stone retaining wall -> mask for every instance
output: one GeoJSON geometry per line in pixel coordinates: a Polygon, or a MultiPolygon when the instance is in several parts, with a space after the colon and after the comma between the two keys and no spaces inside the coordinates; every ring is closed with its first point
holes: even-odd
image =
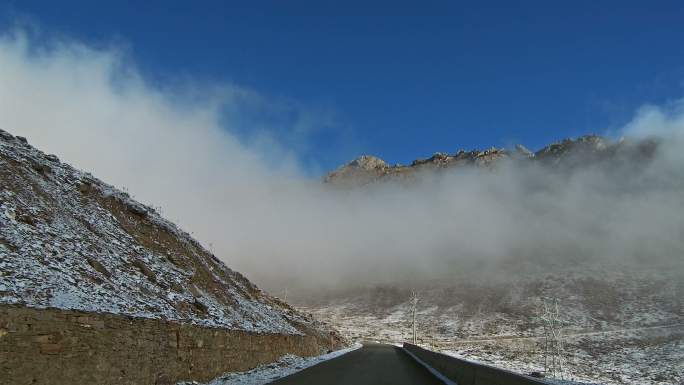
{"type": "Polygon", "coordinates": [[[207,328],[159,320],[135,318],[120,315],[48,309],[41,310],[17,306],[0,305],[0,381],[1,385],[28,384],[75,385],[79,384],[98,385],[133,385],[172,384],[185,380],[207,381],[227,371],[245,371],[264,363],[271,362],[288,353],[304,356],[312,356],[337,347],[338,341],[328,336],[305,335],[256,334],[240,331],[207,328]]]}

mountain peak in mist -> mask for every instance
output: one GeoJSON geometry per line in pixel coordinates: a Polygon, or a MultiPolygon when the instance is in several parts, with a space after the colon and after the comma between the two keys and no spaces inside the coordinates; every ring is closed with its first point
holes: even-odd
{"type": "Polygon", "coordinates": [[[531,162],[547,165],[558,165],[568,167],[594,164],[604,160],[614,159],[618,156],[637,157],[651,157],[658,143],[652,139],[626,140],[615,141],[602,136],[590,134],[574,138],[567,138],[543,147],[535,152],[518,143],[513,150],[502,148],[492,147],[484,150],[476,149],[470,151],[460,150],[454,153],[437,152],[428,158],[420,158],[413,161],[407,166],[397,164],[393,166],[379,158],[369,155],[364,155],[340,167],[326,176],[324,182],[342,185],[362,185],[385,179],[402,179],[413,176],[417,172],[430,170],[440,171],[462,167],[493,167],[503,161],[516,161],[531,162]]]}

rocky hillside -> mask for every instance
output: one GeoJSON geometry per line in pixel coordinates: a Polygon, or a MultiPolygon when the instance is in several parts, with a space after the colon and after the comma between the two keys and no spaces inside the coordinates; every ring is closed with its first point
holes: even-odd
{"type": "Polygon", "coordinates": [[[54,155],[47,155],[29,145],[25,139],[0,130],[0,304],[25,306],[32,308],[53,308],[115,314],[261,333],[296,334],[320,333],[328,338],[328,331],[286,304],[263,292],[237,272],[231,270],[186,233],[162,217],[152,208],[136,202],[126,194],[88,174],[63,163],[54,155]]]}

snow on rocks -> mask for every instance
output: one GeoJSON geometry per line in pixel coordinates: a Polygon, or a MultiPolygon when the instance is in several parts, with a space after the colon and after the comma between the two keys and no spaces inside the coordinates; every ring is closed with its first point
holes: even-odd
{"type": "Polygon", "coordinates": [[[302,334],[300,326],[316,328],[312,321],[282,302],[264,293],[238,273],[229,269],[191,237],[148,207],[131,199],[128,195],[86,173],[60,162],[55,155],[46,155],[28,144],[26,140],[0,130],[0,304],[14,304],[38,308],[59,308],[188,322],[199,325],[268,333],[302,334]]]}

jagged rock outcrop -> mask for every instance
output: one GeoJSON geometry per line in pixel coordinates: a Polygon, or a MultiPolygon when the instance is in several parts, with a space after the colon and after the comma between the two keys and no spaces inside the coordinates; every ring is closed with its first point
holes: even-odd
{"type": "Polygon", "coordinates": [[[363,155],[351,162],[350,165],[357,168],[369,171],[387,168],[389,165],[382,160],[376,157],[365,155],[363,155]]]}
{"type": "Polygon", "coordinates": [[[461,150],[453,155],[439,152],[426,159],[416,159],[409,166],[399,165],[391,166],[381,159],[371,156],[365,155],[358,158],[330,173],[324,178],[324,182],[339,185],[345,185],[354,186],[363,185],[380,180],[403,180],[412,178],[415,172],[421,170],[437,170],[466,165],[489,166],[502,158],[510,158],[508,150],[493,148],[482,151],[475,150],[468,152],[461,150]]]}
{"type": "Polygon", "coordinates": [[[383,160],[373,156],[363,155],[350,162],[346,165],[331,173],[325,178],[326,182],[339,182],[344,183],[347,181],[353,181],[353,183],[359,183],[364,184],[372,181],[385,174],[387,171],[393,168],[383,160]]]}

